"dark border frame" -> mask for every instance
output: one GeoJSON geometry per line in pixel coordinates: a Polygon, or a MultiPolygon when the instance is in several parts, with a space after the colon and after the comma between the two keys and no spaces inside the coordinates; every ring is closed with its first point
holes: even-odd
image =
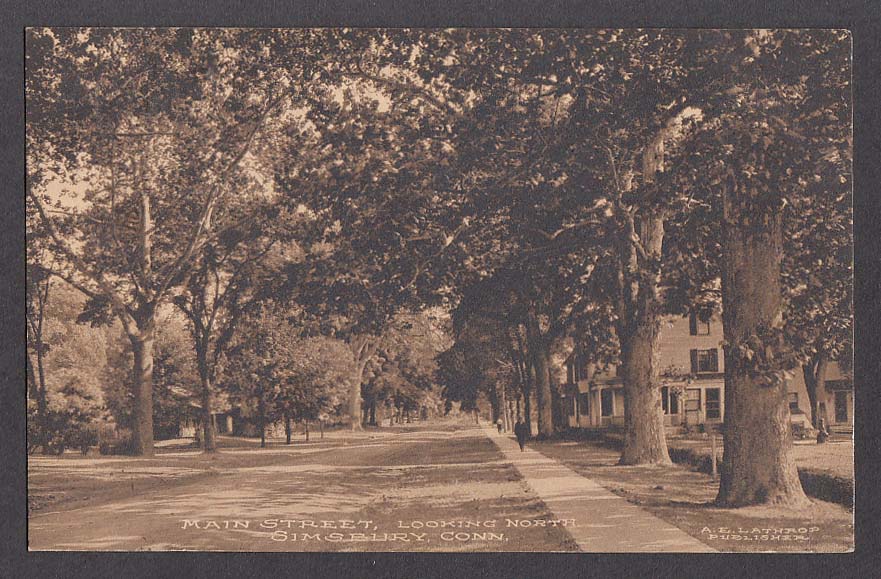
{"type": "Polygon", "coordinates": [[[15,576],[224,576],[319,575],[361,577],[485,576],[656,575],[786,575],[871,576],[881,505],[873,483],[881,478],[878,464],[879,434],[877,377],[881,375],[878,334],[881,293],[881,237],[878,233],[881,198],[876,189],[881,181],[881,108],[877,104],[881,88],[881,13],[875,0],[678,0],[592,0],[585,2],[418,0],[411,1],[351,0],[288,2],[252,0],[155,0],[149,3],[124,0],[32,0],[4,6],[0,93],[5,104],[0,115],[1,168],[5,183],[0,211],[0,262],[3,266],[2,320],[0,436],[3,461],[0,505],[3,520],[2,575],[15,576]],[[27,553],[26,548],[26,475],[24,391],[24,132],[23,98],[24,28],[28,26],[241,26],[286,27],[306,26],[417,27],[655,27],[687,28],[798,27],[843,28],[852,30],[854,43],[855,225],[856,397],[856,554],[845,555],[789,555],[737,554],[702,556],[665,555],[455,554],[267,554],[27,553]]]}

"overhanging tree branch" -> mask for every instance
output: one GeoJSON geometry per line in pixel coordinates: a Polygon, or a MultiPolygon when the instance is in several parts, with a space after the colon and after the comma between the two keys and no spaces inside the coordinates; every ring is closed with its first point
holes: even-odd
{"type": "Polygon", "coordinates": [[[81,257],[72,250],[68,246],[60,237],[51,219],[47,216],[40,199],[29,187],[27,193],[34,203],[41,220],[59,251],[64,255],[81,274],[93,280],[99,287],[103,296],[109,300],[114,310],[119,317],[128,333],[135,333],[137,326],[134,317],[134,312],[117,294],[115,289],[106,279],[103,274],[89,267],[81,257]]]}
{"type": "Polygon", "coordinates": [[[281,101],[282,96],[270,99],[263,111],[252,127],[247,136],[244,144],[234,158],[221,173],[208,195],[201,211],[196,230],[192,236],[186,248],[174,262],[160,271],[159,276],[160,282],[156,293],[157,299],[161,297],[197,251],[206,241],[202,235],[204,231],[210,228],[210,221],[215,205],[223,195],[221,188],[222,182],[230,172],[236,168],[248,153],[256,135],[263,126],[270,113],[281,101]]]}

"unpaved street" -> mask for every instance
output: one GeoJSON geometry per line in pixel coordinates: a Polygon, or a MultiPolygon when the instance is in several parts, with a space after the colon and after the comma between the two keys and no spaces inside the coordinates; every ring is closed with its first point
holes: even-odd
{"type": "MultiPolygon", "coordinates": [[[[480,550],[501,551],[572,550],[576,547],[560,522],[548,521],[548,513],[481,429],[449,424],[400,429],[378,436],[365,435],[321,444],[223,450],[213,476],[166,477],[164,484],[143,487],[139,479],[123,497],[118,490],[110,500],[93,499],[81,507],[66,505],[33,514],[29,522],[30,549],[129,550],[317,551],[480,550]]],[[[192,453],[185,453],[179,469],[195,458],[192,453]]],[[[168,464],[168,456],[160,455],[155,460],[168,464]]]]}

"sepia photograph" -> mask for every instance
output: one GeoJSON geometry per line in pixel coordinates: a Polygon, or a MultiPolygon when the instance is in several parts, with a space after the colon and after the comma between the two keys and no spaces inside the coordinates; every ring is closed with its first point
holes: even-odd
{"type": "Polygon", "coordinates": [[[854,316],[852,36],[842,29],[499,28],[249,28],[37,27],[24,30],[26,311],[27,537],[29,551],[776,553],[841,553],[854,551],[854,316]]]}

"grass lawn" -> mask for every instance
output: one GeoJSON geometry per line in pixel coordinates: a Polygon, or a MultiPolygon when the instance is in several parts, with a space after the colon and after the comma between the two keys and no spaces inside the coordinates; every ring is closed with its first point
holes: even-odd
{"type": "MultiPolygon", "coordinates": [[[[854,452],[853,441],[837,441],[818,444],[814,440],[795,441],[793,452],[798,468],[816,472],[820,472],[843,478],[854,479],[854,452]]],[[[709,438],[692,439],[676,437],[668,437],[668,443],[669,447],[689,448],[710,456],[711,444],[709,438]]],[[[719,447],[717,455],[721,456],[722,441],[720,436],[717,440],[719,447]]]]}

